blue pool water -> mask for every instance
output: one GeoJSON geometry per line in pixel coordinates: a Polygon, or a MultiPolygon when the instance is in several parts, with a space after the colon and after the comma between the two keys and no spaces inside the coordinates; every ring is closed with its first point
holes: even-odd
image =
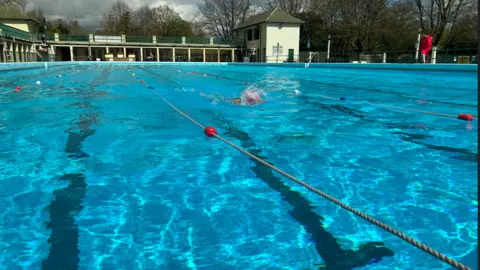
{"type": "Polygon", "coordinates": [[[0,80],[0,120],[0,249],[1,269],[419,269],[451,269],[447,265],[259,164],[219,140],[205,137],[202,130],[169,107],[152,90],[160,94],[203,125],[212,125],[227,139],[315,187],[384,222],[474,269],[478,269],[477,222],[478,124],[445,117],[380,108],[366,102],[448,114],[471,113],[477,115],[477,74],[473,72],[407,71],[327,68],[286,68],[243,66],[139,65],[125,66],[105,63],[3,72],[0,80]],[[268,96],[265,104],[253,107],[232,105],[222,100],[238,96],[248,87],[263,89],[268,96]],[[345,102],[324,97],[346,97],[345,102]],[[10,92],[15,86],[21,86],[21,90],[10,92]]]}

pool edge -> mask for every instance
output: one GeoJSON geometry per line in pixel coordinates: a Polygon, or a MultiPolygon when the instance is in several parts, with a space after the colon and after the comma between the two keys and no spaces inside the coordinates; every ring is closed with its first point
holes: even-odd
{"type": "MultiPolygon", "coordinates": [[[[379,63],[358,64],[348,63],[312,63],[309,68],[332,68],[365,69],[397,70],[412,70],[435,71],[444,71],[467,72],[478,72],[478,64],[401,64],[379,63]]],[[[288,67],[305,68],[305,63],[228,63],[228,65],[235,66],[256,66],[279,67],[288,67]]]]}
{"type": "Polygon", "coordinates": [[[30,69],[41,68],[50,67],[61,66],[78,65],[78,63],[76,62],[25,62],[21,62],[19,63],[0,63],[0,72],[3,71],[23,70],[30,69]]]}
{"type": "MultiPolygon", "coordinates": [[[[280,67],[305,68],[304,63],[248,63],[214,62],[132,62],[88,61],[76,61],[72,62],[42,62],[0,63],[0,71],[20,70],[38,68],[43,68],[47,65],[51,67],[55,66],[84,65],[98,64],[103,65],[107,64],[116,65],[167,65],[190,66],[246,66],[269,67],[280,67]]],[[[312,63],[309,68],[332,68],[355,69],[366,69],[389,70],[403,70],[440,71],[465,72],[478,72],[478,64],[406,64],[374,63],[364,64],[342,63],[312,63]]]]}

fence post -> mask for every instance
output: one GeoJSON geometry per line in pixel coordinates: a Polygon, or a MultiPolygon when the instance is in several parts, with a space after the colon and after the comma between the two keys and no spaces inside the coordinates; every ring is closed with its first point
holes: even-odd
{"type": "Polygon", "coordinates": [[[436,58],[437,48],[438,47],[434,46],[432,47],[432,51],[431,64],[436,64],[436,58]]]}
{"type": "Polygon", "coordinates": [[[182,44],[185,44],[186,42],[186,37],[182,36],[182,44]]]}
{"type": "Polygon", "coordinates": [[[386,63],[387,61],[387,55],[385,51],[383,54],[383,63],[386,63]]]}
{"type": "Polygon", "coordinates": [[[153,36],[152,38],[152,42],[155,43],[157,43],[156,38],[156,36],[153,36]]]}
{"type": "Polygon", "coordinates": [[[420,27],[418,30],[418,35],[416,45],[416,50],[415,59],[416,63],[418,63],[419,53],[420,44],[421,38],[421,33],[422,29],[420,27]]]}
{"type": "Polygon", "coordinates": [[[70,46],[70,61],[74,61],[74,55],[73,46],[70,46]]]}
{"type": "Polygon", "coordinates": [[[59,40],[59,34],[58,33],[54,33],[54,39],[57,43],[59,40]]]}
{"type": "Polygon", "coordinates": [[[327,55],[326,59],[327,57],[327,61],[328,63],[330,58],[330,54],[331,38],[331,34],[328,34],[328,38],[327,51],[327,55]]]}
{"type": "Polygon", "coordinates": [[[89,42],[94,42],[94,35],[93,34],[89,34],[89,42]]]}
{"type": "Polygon", "coordinates": [[[121,41],[122,43],[126,42],[126,35],[121,35],[121,41]]]}
{"type": "Polygon", "coordinates": [[[210,37],[210,45],[213,45],[214,43],[214,41],[213,37],[210,37]]]}

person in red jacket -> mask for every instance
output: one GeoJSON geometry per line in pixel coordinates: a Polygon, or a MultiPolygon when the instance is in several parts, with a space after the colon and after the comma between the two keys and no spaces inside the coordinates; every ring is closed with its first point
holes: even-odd
{"type": "Polygon", "coordinates": [[[419,49],[422,57],[422,61],[423,63],[427,63],[428,61],[428,55],[432,47],[432,38],[431,36],[427,34],[423,34],[423,38],[421,42],[420,43],[420,47],[419,49]]]}

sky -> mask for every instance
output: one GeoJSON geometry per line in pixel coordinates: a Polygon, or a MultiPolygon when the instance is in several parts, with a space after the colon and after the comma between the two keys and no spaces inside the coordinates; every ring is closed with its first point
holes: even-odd
{"type": "MultiPolygon", "coordinates": [[[[63,19],[67,21],[73,20],[77,20],[81,26],[88,30],[95,30],[101,27],[101,21],[104,13],[108,11],[110,7],[117,0],[31,0],[27,6],[27,10],[41,8],[45,15],[49,19],[63,19]]],[[[194,20],[198,15],[198,4],[202,3],[202,0],[129,0],[125,2],[129,4],[132,10],[144,5],[148,5],[151,7],[162,5],[167,5],[174,9],[185,20],[194,20]]]]}

